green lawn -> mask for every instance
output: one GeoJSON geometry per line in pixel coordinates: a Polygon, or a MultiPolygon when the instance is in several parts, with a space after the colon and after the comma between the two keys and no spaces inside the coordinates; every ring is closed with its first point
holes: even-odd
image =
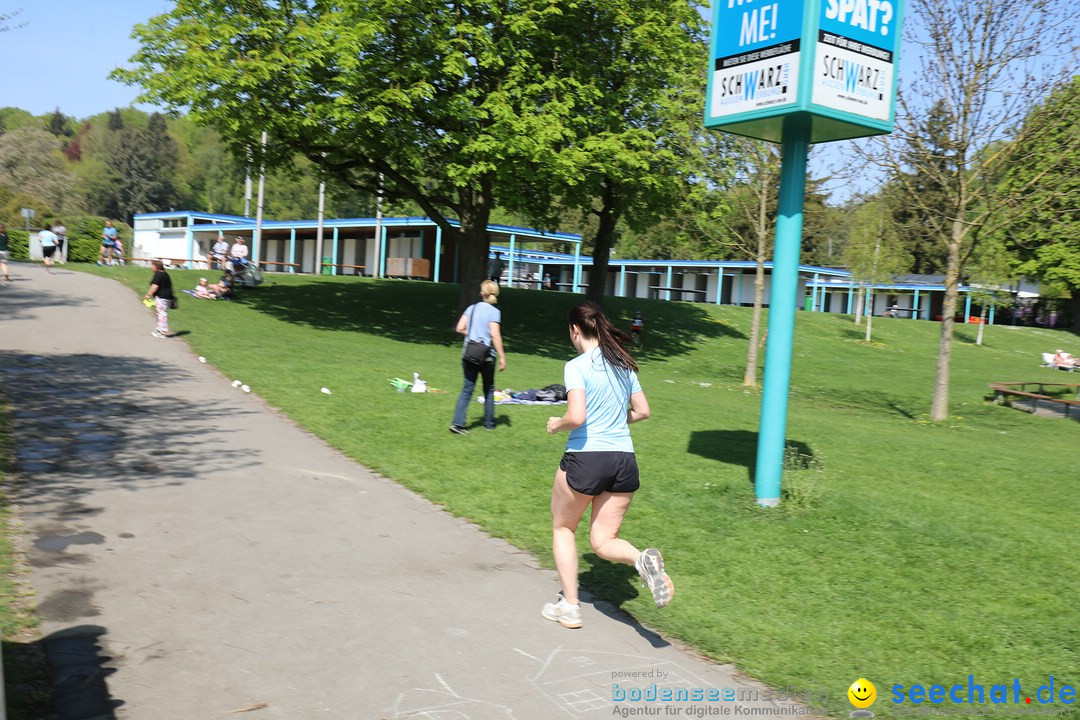
{"type": "MultiPolygon", "coordinates": [[[[831,711],[847,714],[846,687],[862,675],[878,685],[877,715],[891,715],[891,685],[966,683],[969,673],[986,686],[1019,678],[1026,693],[1049,681],[1080,685],[1080,615],[1078,611],[1080,424],[1039,418],[988,403],[990,381],[1071,381],[1076,376],[1039,368],[1040,352],[1079,345],[1075,335],[1040,329],[988,327],[983,347],[974,345],[975,327],[959,328],[953,356],[951,419],[937,425],[927,420],[939,325],[920,321],[875,318],[875,342],[868,346],[847,315],[799,313],[787,436],[804,468],[787,473],[785,484],[800,499],[777,511],[753,505],[752,472],[760,394],[740,388],[750,309],[611,298],[605,305],[618,324],[628,328],[635,308],[647,319],[640,375],[654,418],[633,428],[644,483],[623,533],[633,543],[661,547],[679,592],[673,605],[660,612],[639,592],[633,571],[583,555],[583,584],[658,629],[773,685],[828,690],[831,711]]],[[[550,562],[548,492],[565,438],[545,435],[546,407],[498,407],[499,431],[460,437],[446,432],[460,384],[459,343],[452,331],[457,287],[430,283],[277,275],[233,304],[184,298],[172,321],[197,353],[348,455],[550,562]],[[415,372],[447,394],[397,394],[386,380],[415,372]]],[[[509,362],[497,385],[521,390],[562,381],[562,364],[572,356],[564,318],[577,296],[506,289],[500,297],[509,362]]],[[[150,271],[91,267],[87,270],[145,289],[150,271]]],[[[193,287],[200,272],[172,272],[178,287],[193,287]]],[[[480,405],[471,409],[470,422],[479,422],[480,405]]]]}

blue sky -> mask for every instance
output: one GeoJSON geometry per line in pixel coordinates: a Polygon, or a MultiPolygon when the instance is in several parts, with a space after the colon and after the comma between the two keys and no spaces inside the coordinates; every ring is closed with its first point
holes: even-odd
{"type": "Polygon", "coordinates": [[[23,12],[11,22],[26,25],[0,35],[0,106],[18,107],[37,115],[53,111],[57,106],[67,115],[83,118],[118,107],[131,106],[139,90],[108,79],[108,74],[116,67],[125,64],[139,46],[130,38],[133,26],[169,9],[173,3],[165,0],[0,0],[0,13],[9,13],[20,8],[23,12]]]}

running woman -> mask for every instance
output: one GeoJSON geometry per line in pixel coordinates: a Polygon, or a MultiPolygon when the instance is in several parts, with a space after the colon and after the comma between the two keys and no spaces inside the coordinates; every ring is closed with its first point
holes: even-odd
{"type": "Polygon", "coordinates": [[[569,400],[564,416],[548,418],[547,433],[570,431],[566,449],[555,476],[551,501],[554,558],[563,590],[555,602],[543,605],[542,616],[569,628],[582,627],[578,590],[578,559],[575,532],[584,511],[592,504],[590,538],[592,550],[603,559],[635,566],[658,608],[667,605],[674,595],[674,584],[665,572],[662,555],[655,547],[640,551],[619,536],[621,524],[639,485],[639,474],[628,424],[649,418],[650,407],[638,381],[636,364],[625,348],[630,338],[611,324],[598,305],[588,302],[574,306],[569,315],[569,337],[579,356],[565,364],[564,381],[569,400]]]}

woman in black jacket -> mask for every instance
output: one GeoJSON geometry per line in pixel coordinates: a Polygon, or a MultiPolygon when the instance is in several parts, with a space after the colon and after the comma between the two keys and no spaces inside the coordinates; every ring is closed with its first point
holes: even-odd
{"type": "Polygon", "coordinates": [[[157,326],[152,335],[157,338],[163,338],[169,336],[168,312],[174,300],[171,278],[165,271],[163,261],[154,259],[151,264],[154,272],[148,291],[144,299],[149,300],[153,297],[156,310],[157,326]]]}

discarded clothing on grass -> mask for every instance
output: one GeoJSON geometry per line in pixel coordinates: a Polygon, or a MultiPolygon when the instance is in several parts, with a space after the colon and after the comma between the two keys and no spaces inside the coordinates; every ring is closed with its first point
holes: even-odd
{"type": "MultiPolygon", "coordinates": [[[[494,391],[494,404],[541,405],[549,405],[566,404],[565,388],[560,399],[557,392],[550,390],[550,388],[563,386],[549,386],[542,390],[531,389],[523,391],[514,391],[510,389],[494,391]]],[[[476,402],[483,403],[485,399],[482,394],[476,398],[476,402]]]]}

